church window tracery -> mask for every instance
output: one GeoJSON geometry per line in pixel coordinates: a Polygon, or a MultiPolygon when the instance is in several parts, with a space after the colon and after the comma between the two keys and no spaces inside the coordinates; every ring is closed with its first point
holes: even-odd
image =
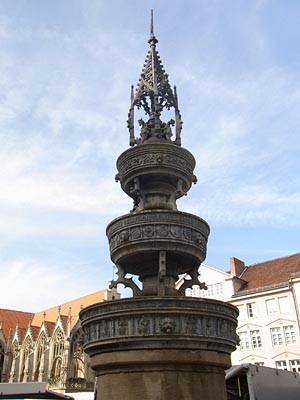
{"type": "Polygon", "coordinates": [[[25,340],[23,346],[22,352],[22,356],[20,379],[21,382],[27,382],[28,377],[29,373],[29,358],[33,350],[33,345],[32,340],[30,336],[28,336],[25,340]]]}
{"type": "Polygon", "coordinates": [[[45,351],[47,347],[47,338],[45,333],[42,333],[38,341],[37,345],[36,356],[35,365],[34,380],[37,381],[39,380],[39,375],[44,373],[43,372],[42,359],[45,351]]]}
{"type": "Polygon", "coordinates": [[[83,333],[81,329],[79,329],[74,335],[72,339],[71,346],[71,355],[70,376],[72,378],[81,378],[83,379],[85,375],[84,360],[84,354],[82,344],[82,337],[83,333]]]}
{"type": "Polygon", "coordinates": [[[63,356],[64,352],[65,338],[64,334],[61,328],[58,328],[54,335],[53,342],[52,358],[53,362],[52,361],[51,375],[51,379],[55,379],[60,378],[61,373],[63,356]]]}

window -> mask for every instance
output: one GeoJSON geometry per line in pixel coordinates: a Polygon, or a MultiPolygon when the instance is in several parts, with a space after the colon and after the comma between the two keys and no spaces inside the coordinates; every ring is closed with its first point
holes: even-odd
{"type": "Polygon", "coordinates": [[[271,333],[271,335],[272,343],[273,347],[282,347],[283,345],[282,333],[280,328],[279,327],[275,327],[270,329],[271,333]]]}
{"type": "Polygon", "coordinates": [[[53,358],[51,371],[50,376],[51,379],[55,379],[60,377],[62,365],[62,360],[64,353],[64,348],[65,340],[63,331],[59,328],[57,328],[57,330],[54,335],[53,342],[54,340],[52,354],[52,358],[53,358]]]}
{"type": "Polygon", "coordinates": [[[289,313],[290,311],[290,307],[289,300],[287,296],[283,296],[285,297],[279,297],[278,300],[280,313],[289,313]]]}
{"type": "Polygon", "coordinates": [[[248,332],[242,332],[239,334],[240,340],[240,347],[241,351],[242,351],[250,349],[250,342],[248,332]]]}
{"type": "Polygon", "coordinates": [[[298,359],[296,360],[290,360],[290,368],[293,372],[297,372],[300,373],[300,360],[298,359]]]}
{"type": "Polygon", "coordinates": [[[276,299],[268,299],[270,300],[266,300],[266,304],[267,310],[268,315],[278,314],[278,307],[276,299]]]}
{"type": "Polygon", "coordinates": [[[216,283],[215,285],[215,289],[216,295],[222,295],[223,293],[223,286],[221,282],[220,283],[216,283]]]}
{"type": "Polygon", "coordinates": [[[223,284],[224,283],[220,282],[219,283],[211,284],[212,285],[207,285],[207,290],[202,289],[201,290],[199,286],[193,286],[192,289],[186,289],[186,296],[199,297],[221,297],[224,291],[223,290],[223,284]]]}
{"type": "Polygon", "coordinates": [[[256,331],[250,331],[251,342],[252,346],[253,349],[257,349],[262,347],[262,343],[260,334],[259,330],[254,330],[256,331]]]}
{"type": "Polygon", "coordinates": [[[276,361],[276,369],[281,370],[288,370],[287,367],[286,361],[276,361]]]}
{"type": "Polygon", "coordinates": [[[256,317],[257,313],[256,312],[256,303],[248,303],[246,304],[247,308],[247,312],[248,318],[251,318],[256,317]]]}
{"type": "Polygon", "coordinates": [[[47,338],[45,334],[46,333],[42,333],[40,337],[36,346],[37,350],[36,355],[35,369],[34,376],[34,380],[37,381],[42,381],[43,376],[43,372],[44,368],[40,365],[42,364],[41,361],[44,353],[47,347],[47,338]]]}
{"type": "Polygon", "coordinates": [[[191,288],[186,289],[186,296],[197,297],[203,297],[202,292],[202,291],[199,286],[194,286],[191,288]]]}
{"type": "Polygon", "coordinates": [[[268,315],[272,315],[280,313],[282,314],[291,312],[290,311],[290,307],[289,300],[287,296],[282,296],[284,297],[275,298],[267,300],[266,301],[266,306],[268,315]]]}
{"type": "Polygon", "coordinates": [[[296,344],[296,340],[294,327],[291,325],[289,326],[284,326],[283,328],[286,345],[289,346],[296,344]]]}
{"type": "Polygon", "coordinates": [[[258,349],[262,348],[262,342],[260,332],[259,330],[254,330],[247,332],[247,331],[239,333],[240,341],[240,347],[241,351],[245,351],[251,349],[258,349]]]}
{"type": "Polygon", "coordinates": [[[283,326],[283,333],[281,327],[275,327],[270,329],[273,347],[281,347],[284,345],[283,340],[283,336],[284,338],[286,347],[287,346],[291,346],[296,344],[297,343],[294,326],[292,325],[288,325],[290,326],[283,326]]]}

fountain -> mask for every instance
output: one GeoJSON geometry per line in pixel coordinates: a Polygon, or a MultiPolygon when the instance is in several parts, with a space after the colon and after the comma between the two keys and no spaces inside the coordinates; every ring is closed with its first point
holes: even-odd
{"type": "Polygon", "coordinates": [[[195,215],[177,210],[176,200],[187,194],[196,179],[194,174],[195,160],[192,154],[181,146],[182,119],[179,109],[176,88],[172,89],[156,47],[158,41],[154,34],[152,14],[149,43],[150,47],[136,90],[131,89],[131,103],[128,116],[129,141],[130,147],[118,157],[116,181],[120,183],[122,189],[133,201],[133,207],[130,212],[114,220],[108,225],[106,233],[109,241],[111,257],[117,268],[118,279],[110,284],[113,288],[120,284],[132,289],[133,297],[96,304],[81,311],[80,318],[84,333],[84,349],[90,357],[92,367],[98,377],[97,390],[97,400],[180,400],[185,399],[226,400],[224,371],[231,366],[230,355],[235,349],[237,342],[236,330],[238,313],[235,307],[226,303],[209,299],[186,297],[185,290],[195,285],[205,289],[205,283],[199,281],[199,265],[205,260],[209,227],[205,220],[195,215]],[[139,131],[135,136],[135,110],[143,110],[147,119],[138,119],[139,131]],[[166,122],[162,121],[162,114],[174,110],[174,117],[166,122]],[[179,275],[187,276],[180,287],[176,287],[179,275]]]}

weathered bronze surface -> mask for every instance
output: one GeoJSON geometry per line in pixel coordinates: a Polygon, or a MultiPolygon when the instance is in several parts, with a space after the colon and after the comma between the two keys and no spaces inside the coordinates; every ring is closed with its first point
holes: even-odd
{"type": "Polygon", "coordinates": [[[81,314],[84,321],[83,326],[85,334],[85,351],[91,356],[112,351],[148,349],[154,349],[211,350],[231,353],[235,348],[237,338],[235,333],[237,312],[235,307],[229,304],[215,300],[178,297],[169,298],[156,296],[107,302],[94,305],[84,310],[81,314]]]}
{"type": "Polygon", "coordinates": [[[194,174],[195,160],[192,154],[181,146],[181,134],[182,122],[179,110],[176,89],[172,90],[156,48],[157,41],[153,29],[153,20],[151,19],[150,49],[136,91],[132,86],[128,125],[130,136],[130,147],[118,157],[116,181],[120,183],[122,189],[133,201],[133,207],[130,212],[112,221],[108,226],[106,232],[109,241],[111,258],[117,267],[118,279],[110,284],[114,287],[121,283],[133,290],[133,298],[96,304],[81,311],[80,316],[84,332],[84,350],[91,356],[91,365],[98,377],[97,400],[175,400],[226,400],[224,370],[230,366],[230,354],[235,348],[237,341],[236,331],[238,310],[233,306],[216,300],[185,297],[185,289],[197,285],[204,289],[206,284],[199,281],[199,266],[206,256],[207,242],[210,230],[208,224],[200,217],[178,210],[176,200],[187,194],[196,179],[194,174]],[[139,135],[135,136],[134,112],[136,108],[144,111],[148,120],[138,119],[139,135]],[[174,108],[175,116],[166,122],[162,121],[162,114],[174,108]],[[184,279],[180,288],[176,288],[176,282],[181,274],[187,274],[190,279],[184,279]]]}
{"type": "Polygon", "coordinates": [[[116,264],[119,278],[110,285],[115,288],[119,283],[131,288],[134,296],[171,296],[182,295],[187,287],[197,285],[205,288],[205,284],[198,281],[198,266],[205,260],[209,226],[204,220],[196,216],[178,211],[176,201],[187,193],[197,180],[194,174],[195,160],[192,154],[181,146],[181,136],[182,122],[179,110],[176,88],[172,89],[156,48],[157,41],[152,22],[149,42],[150,48],[135,93],[132,86],[131,101],[128,123],[131,147],[120,155],[117,161],[118,172],[115,178],[125,193],[133,199],[133,207],[130,213],[111,222],[107,229],[112,261],[116,264]],[[149,120],[139,119],[139,136],[135,136],[134,108],[143,110],[149,120]],[[192,279],[186,280],[181,288],[176,289],[175,284],[180,275],[186,273],[192,279]],[[163,111],[174,109],[174,118],[165,123],[161,118],[163,111]],[[137,276],[142,283],[141,288],[129,275],[137,276]],[[171,139],[175,133],[175,140],[171,139]]]}

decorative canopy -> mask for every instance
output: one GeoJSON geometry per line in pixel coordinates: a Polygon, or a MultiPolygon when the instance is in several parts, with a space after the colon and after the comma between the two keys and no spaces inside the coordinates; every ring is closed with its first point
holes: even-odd
{"type": "Polygon", "coordinates": [[[180,135],[182,127],[182,122],[180,112],[178,108],[178,102],[176,88],[174,85],[174,92],[170,85],[168,75],[165,71],[156,47],[158,41],[154,34],[153,21],[153,11],[151,10],[150,38],[148,42],[150,46],[140,78],[134,95],[134,86],[131,87],[131,105],[129,111],[127,124],[130,132],[130,145],[142,144],[149,139],[154,140],[164,140],[171,141],[172,131],[171,126],[175,126],[175,131],[176,137],[173,143],[180,146],[181,142],[180,135]],[[149,120],[145,123],[142,118],[138,122],[141,127],[140,138],[135,138],[134,131],[134,109],[135,105],[139,109],[143,109],[145,114],[149,116],[149,120]],[[161,121],[161,114],[164,109],[169,110],[173,107],[175,111],[175,121],[172,119],[166,123],[161,121]]]}

